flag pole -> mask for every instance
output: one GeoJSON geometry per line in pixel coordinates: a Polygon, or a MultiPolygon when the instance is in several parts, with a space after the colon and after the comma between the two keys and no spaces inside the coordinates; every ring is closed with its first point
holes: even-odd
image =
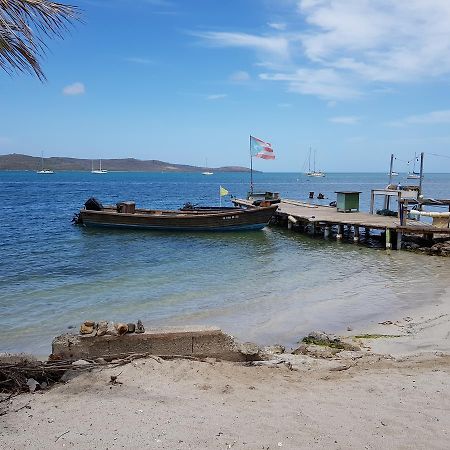
{"type": "Polygon", "coordinates": [[[250,190],[250,194],[253,195],[253,174],[252,161],[251,144],[251,134],[250,136],[249,144],[250,156],[250,190]]]}

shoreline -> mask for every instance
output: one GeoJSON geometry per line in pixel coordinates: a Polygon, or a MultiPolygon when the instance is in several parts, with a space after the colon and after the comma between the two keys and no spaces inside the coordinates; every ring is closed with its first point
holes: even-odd
{"type": "Polygon", "coordinates": [[[449,438],[450,418],[446,405],[450,404],[450,288],[432,305],[415,308],[368,328],[349,331],[343,335],[397,335],[401,336],[356,339],[364,344],[360,351],[343,351],[331,357],[314,357],[307,355],[278,354],[271,360],[248,364],[225,362],[210,358],[200,361],[185,359],[159,361],[152,358],[135,360],[119,369],[101,368],[78,376],[47,391],[19,395],[8,402],[0,433],[3,442],[11,448],[53,448],[76,447],[114,448],[135,447],[172,449],[215,448],[219,449],[332,448],[445,448],[449,438]],[[117,376],[119,383],[111,384],[111,375],[117,376]]]}

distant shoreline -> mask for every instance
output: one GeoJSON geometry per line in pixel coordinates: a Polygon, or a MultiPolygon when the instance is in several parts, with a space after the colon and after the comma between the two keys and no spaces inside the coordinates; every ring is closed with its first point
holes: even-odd
{"type": "Polygon", "coordinates": [[[153,172],[176,173],[229,172],[246,173],[250,172],[250,168],[239,166],[206,167],[182,164],[176,164],[158,160],[141,160],[133,158],[111,159],[84,159],[68,157],[53,157],[43,158],[22,154],[8,154],[6,155],[0,155],[0,171],[38,171],[44,169],[60,172],[90,172],[95,169],[98,169],[101,163],[103,168],[109,172],[153,172]]]}

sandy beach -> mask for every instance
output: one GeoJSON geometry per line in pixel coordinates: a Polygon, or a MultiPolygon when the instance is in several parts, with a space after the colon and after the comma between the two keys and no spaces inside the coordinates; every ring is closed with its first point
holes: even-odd
{"type": "Polygon", "coordinates": [[[360,351],[343,351],[331,357],[316,357],[286,353],[274,355],[272,360],[258,362],[252,365],[207,359],[202,361],[181,359],[177,360],[139,359],[120,368],[95,370],[78,376],[46,391],[20,395],[2,404],[0,436],[4,446],[10,448],[103,448],[219,449],[332,448],[447,448],[450,426],[450,296],[448,292],[426,308],[410,311],[403,317],[391,318],[371,329],[348,331],[349,336],[366,334],[367,338],[352,339],[362,346],[360,351]],[[118,375],[118,384],[111,384],[111,375],[118,375]]]}

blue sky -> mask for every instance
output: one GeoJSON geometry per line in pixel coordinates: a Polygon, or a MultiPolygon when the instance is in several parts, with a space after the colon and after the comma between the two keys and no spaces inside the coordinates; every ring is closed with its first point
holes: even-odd
{"type": "Polygon", "coordinates": [[[248,165],[249,133],[271,142],[277,157],[275,161],[255,161],[255,168],[265,171],[302,171],[310,146],[317,151],[318,166],[325,171],[387,171],[391,152],[398,157],[396,171],[407,171],[405,162],[421,151],[426,152],[425,171],[450,172],[450,2],[446,0],[154,0],[73,0],[81,8],[84,22],[75,26],[62,41],[51,41],[42,65],[49,81],[42,83],[28,75],[9,76],[0,72],[0,154],[16,152],[35,155],[95,158],[132,157],[198,165],[203,165],[207,157],[209,166],[248,165]]]}

